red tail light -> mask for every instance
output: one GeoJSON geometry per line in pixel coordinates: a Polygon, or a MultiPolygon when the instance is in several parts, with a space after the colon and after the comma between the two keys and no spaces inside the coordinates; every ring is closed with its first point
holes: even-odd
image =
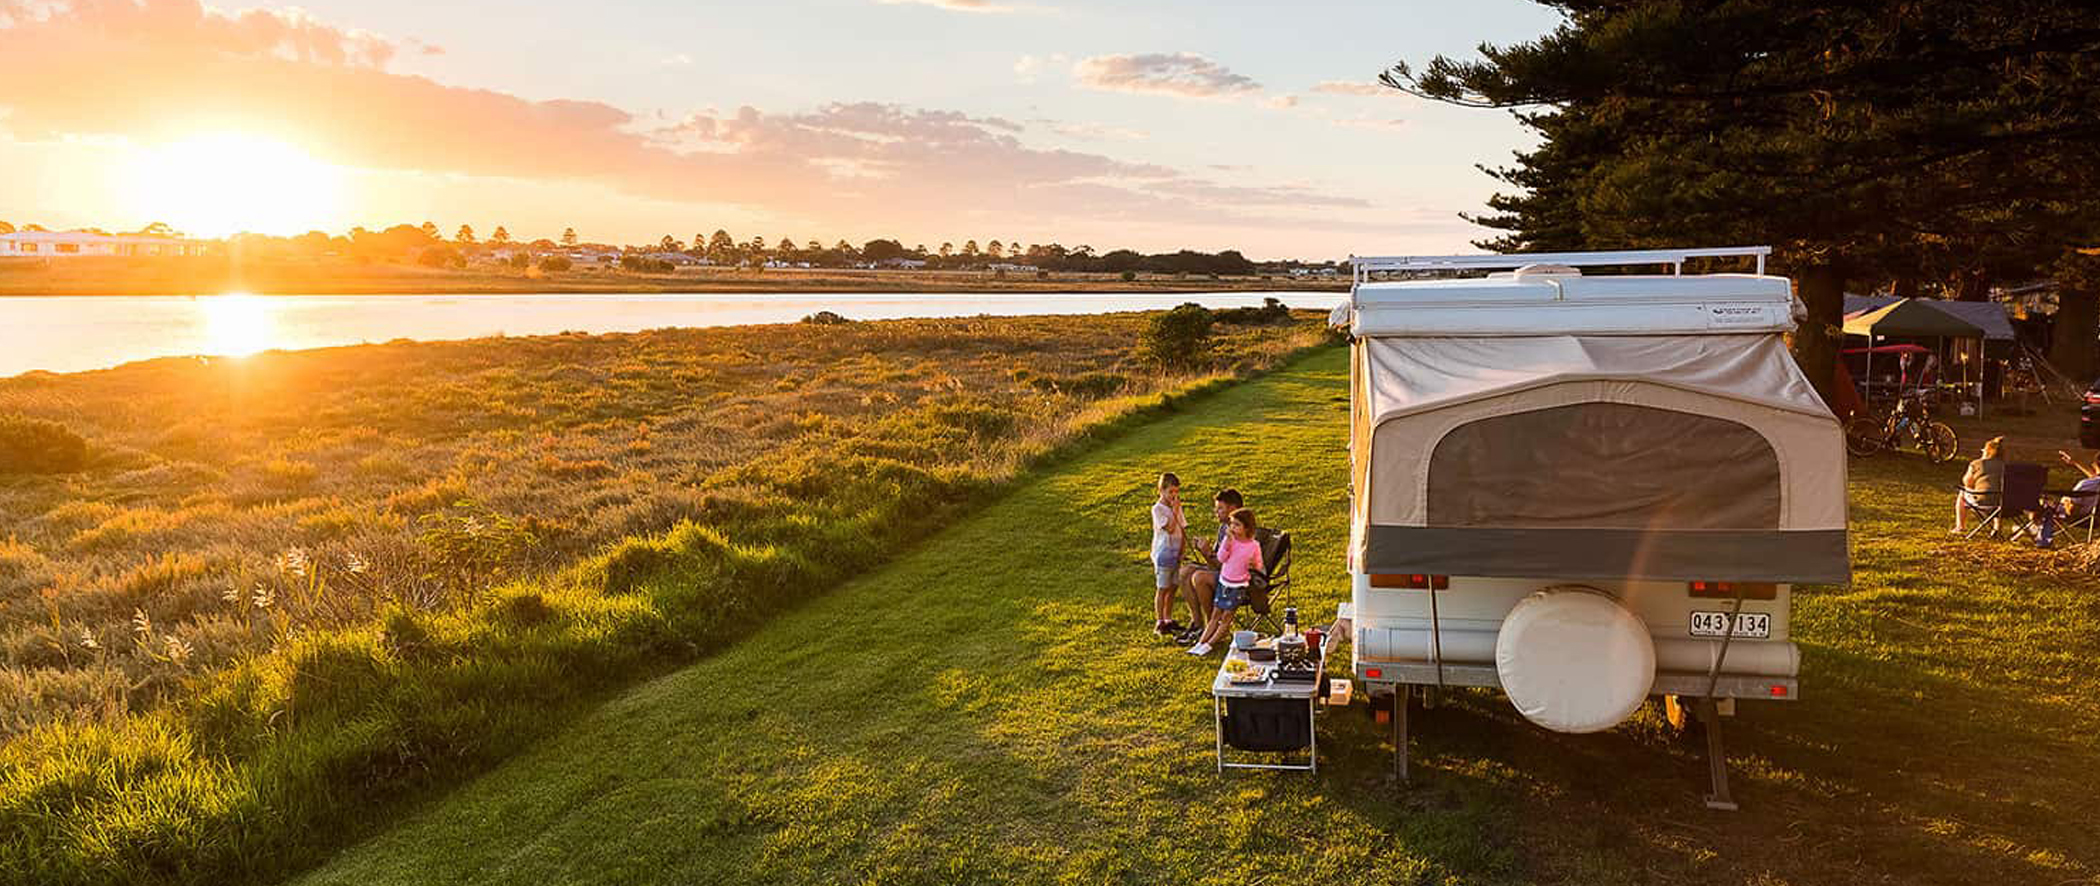
{"type": "Polygon", "coordinates": [[[1367,678],[1382,678],[1382,668],[1367,668],[1365,672],[1367,678]]]}
{"type": "Polygon", "coordinates": [[[1773,685],[1769,687],[1771,695],[1775,697],[1785,697],[1788,693],[1787,687],[1783,685],[1773,685]]]}
{"type": "Polygon", "coordinates": [[[1450,577],[1446,575],[1412,574],[1373,574],[1368,577],[1371,586],[1381,588],[1419,589],[1445,589],[1449,587],[1450,577]]]}
{"type": "Polygon", "coordinates": [[[1776,599],[1777,583],[1765,582],[1690,581],[1687,585],[1689,595],[1696,598],[1733,599],[1739,591],[1744,599],[1763,600],[1776,599]]]}
{"type": "Polygon", "coordinates": [[[2093,391],[2089,390],[2083,396],[2084,403],[2088,405],[2100,405],[2100,391],[2093,391]]]}

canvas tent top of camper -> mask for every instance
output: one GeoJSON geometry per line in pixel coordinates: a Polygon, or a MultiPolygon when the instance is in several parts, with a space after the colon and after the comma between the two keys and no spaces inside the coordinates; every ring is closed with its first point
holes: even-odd
{"type": "Polygon", "coordinates": [[[1797,305],[1784,278],[1742,274],[1581,276],[1578,257],[1505,256],[1501,261],[1529,265],[1497,278],[1381,281],[1363,278],[1338,316],[1354,334],[1351,442],[1357,493],[1352,516],[1352,551],[1360,571],[1522,577],[1832,582],[1848,578],[1841,427],[1786,351],[1780,334],[1792,328],[1797,305]]]}

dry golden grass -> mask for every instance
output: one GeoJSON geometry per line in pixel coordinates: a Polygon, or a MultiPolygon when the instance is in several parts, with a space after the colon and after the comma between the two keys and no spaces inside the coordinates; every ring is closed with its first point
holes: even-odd
{"type": "MultiPolygon", "coordinates": [[[[428,612],[472,603],[499,581],[541,574],[624,539],[653,536],[684,520],[721,523],[737,470],[773,457],[852,444],[931,469],[997,479],[1087,421],[1105,396],[1148,393],[1177,382],[1129,358],[1142,315],[777,326],[379,345],[219,360],[167,359],[77,375],[33,374],[0,382],[0,411],[58,421],[90,440],[91,465],[81,474],[0,478],[0,726],[0,737],[45,723],[94,721],[180,696],[185,679],[282,644],[295,633],[365,623],[390,604],[428,612]]],[[[1220,327],[1219,366],[1265,361],[1313,339],[1303,323],[1291,328],[1220,327]]]]}

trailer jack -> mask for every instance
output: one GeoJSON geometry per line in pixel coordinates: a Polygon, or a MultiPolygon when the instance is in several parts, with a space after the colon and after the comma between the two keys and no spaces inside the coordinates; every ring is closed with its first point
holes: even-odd
{"type": "Polygon", "coordinates": [[[1698,699],[1696,708],[1698,717],[1704,728],[1712,789],[1704,798],[1705,806],[1710,809],[1726,811],[1738,811],[1738,805],[1732,798],[1729,788],[1721,728],[1721,719],[1715,699],[1710,696],[1698,699]]]}

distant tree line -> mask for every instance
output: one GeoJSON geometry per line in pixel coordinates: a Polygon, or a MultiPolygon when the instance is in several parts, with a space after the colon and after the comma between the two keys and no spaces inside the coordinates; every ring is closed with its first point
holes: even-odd
{"type": "MultiPolygon", "coordinates": [[[[614,257],[624,270],[641,273],[670,272],[685,259],[727,266],[806,265],[813,268],[918,267],[940,270],[1031,270],[1060,273],[1159,274],[1237,276],[1305,269],[1346,270],[1341,263],[1290,260],[1256,263],[1237,250],[1144,253],[1128,249],[1098,251],[1092,246],[991,240],[907,246],[896,238],[877,238],[856,246],[842,239],[829,244],[790,237],[737,239],[724,229],[695,234],[688,242],[668,233],[652,243],[619,245],[583,241],[571,226],[557,238],[517,239],[505,225],[496,225],[484,240],[471,224],[460,224],[448,240],[434,221],[417,224],[400,224],[378,230],[356,227],[339,236],[316,230],[290,237],[243,233],[226,239],[232,254],[256,259],[337,256],[362,261],[409,261],[431,267],[460,267],[495,256],[513,267],[538,266],[545,270],[566,270],[569,262],[549,263],[558,254],[591,253],[614,257]]],[[[175,236],[175,231],[157,223],[141,233],[175,236]]],[[[16,228],[0,221],[0,234],[16,228]]],[[[42,231],[41,226],[23,225],[23,230],[42,231]]]]}
{"type": "Polygon", "coordinates": [[[582,241],[574,228],[566,228],[558,239],[520,240],[499,224],[485,240],[478,238],[472,225],[461,224],[449,240],[434,221],[417,225],[401,224],[374,231],[359,226],[340,236],[314,231],[291,237],[243,234],[228,239],[241,254],[255,257],[337,255],[372,261],[411,260],[434,267],[459,266],[496,251],[511,257],[519,253],[592,252],[619,257],[623,269],[653,273],[674,267],[676,255],[727,266],[759,266],[776,262],[821,268],[902,266],[952,270],[1022,268],[1061,273],[1126,273],[1216,275],[1248,275],[1301,268],[1336,269],[1339,263],[1288,261],[1256,263],[1235,249],[1211,253],[1189,250],[1149,254],[1123,248],[1102,252],[1089,245],[1029,244],[996,240],[909,246],[894,238],[879,238],[855,245],[840,239],[830,244],[790,237],[737,239],[721,228],[685,241],[667,233],[653,243],[618,245],[582,241]]]}

